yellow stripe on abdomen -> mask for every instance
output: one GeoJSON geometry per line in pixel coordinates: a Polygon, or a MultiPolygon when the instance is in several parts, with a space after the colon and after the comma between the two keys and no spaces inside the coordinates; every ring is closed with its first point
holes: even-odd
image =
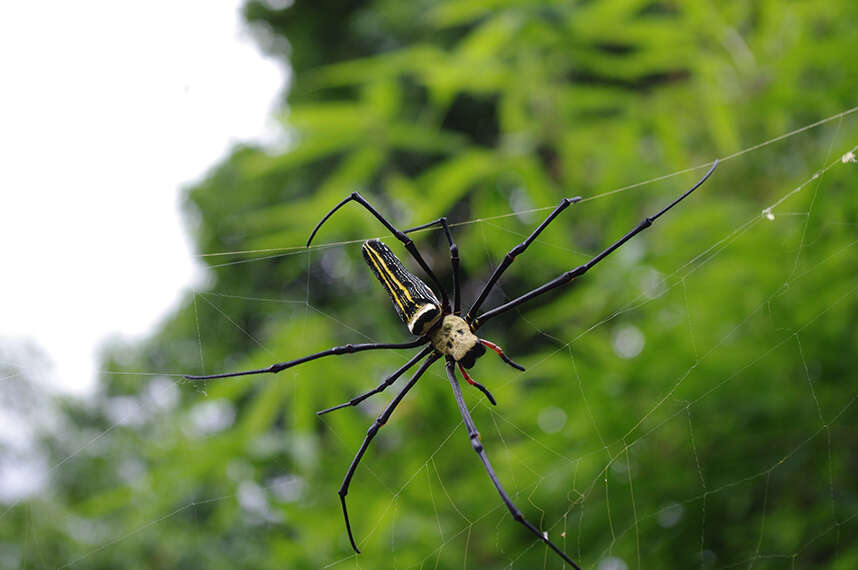
{"type": "Polygon", "coordinates": [[[404,315],[409,316],[417,309],[416,305],[408,289],[400,282],[381,257],[376,251],[365,243],[363,247],[379,276],[382,276],[382,284],[386,287],[404,315]],[[401,297],[404,292],[405,298],[401,297]]]}

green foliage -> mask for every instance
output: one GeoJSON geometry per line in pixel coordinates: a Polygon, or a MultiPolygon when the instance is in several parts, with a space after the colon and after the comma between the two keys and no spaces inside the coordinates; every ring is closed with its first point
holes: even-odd
{"type": "MultiPolygon", "coordinates": [[[[301,2],[282,10],[254,0],[244,10],[267,49],[288,59],[295,73],[283,121],[290,140],[287,150],[239,147],[185,196],[194,239],[212,278],[208,290],[190,294],[158,333],[138,347],[111,350],[105,359],[102,399],[96,408],[65,407],[71,432],[48,442],[55,467],[50,496],[18,505],[0,521],[4,536],[36,535],[21,545],[21,567],[154,568],[317,568],[321,567],[560,568],[560,563],[509,517],[469,446],[441,366],[435,366],[409,395],[363,459],[348,497],[353,526],[364,553],[352,560],[335,492],[374,415],[394,392],[320,418],[315,413],[371,388],[411,353],[387,351],[323,359],[279,374],[191,385],[179,374],[256,368],[347,342],[409,338],[359,256],[360,240],[385,234],[369,213],[349,204],[327,223],[312,250],[301,248],[316,221],[346,194],[358,188],[401,228],[448,215],[462,256],[466,307],[491,269],[565,195],[596,198],[571,206],[508,271],[486,309],[583,262],[694,182],[701,169],[621,193],[601,194],[733,153],[855,105],[855,2],[535,2],[516,0],[429,3],[370,0],[349,3],[301,2]],[[133,398],[146,412],[138,424],[115,415],[118,398],[133,398]]],[[[854,357],[856,345],[855,166],[838,164],[775,209],[773,222],[759,214],[856,143],[856,119],[848,117],[724,162],[701,191],[574,285],[497,319],[480,331],[528,368],[524,375],[487,356],[473,370],[500,402],[494,409],[472,390],[465,393],[497,472],[523,511],[587,569],[616,556],[632,567],[852,568],[858,560],[856,535],[854,357]]],[[[414,234],[428,262],[448,283],[447,247],[438,231],[414,234]]]]}

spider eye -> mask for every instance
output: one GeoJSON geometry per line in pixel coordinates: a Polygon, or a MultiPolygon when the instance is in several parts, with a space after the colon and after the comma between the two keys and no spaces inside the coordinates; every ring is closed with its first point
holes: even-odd
{"type": "Polygon", "coordinates": [[[465,355],[459,362],[464,368],[469,369],[473,367],[477,358],[481,357],[486,351],[485,347],[481,343],[476,343],[465,355]]]}
{"type": "Polygon", "coordinates": [[[409,324],[409,329],[412,334],[419,336],[425,334],[432,328],[439,318],[441,314],[439,307],[434,304],[425,304],[414,316],[409,324]]]}

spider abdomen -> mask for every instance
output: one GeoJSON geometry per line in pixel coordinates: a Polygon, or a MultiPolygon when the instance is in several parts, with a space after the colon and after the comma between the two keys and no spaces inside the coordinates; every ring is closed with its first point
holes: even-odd
{"type": "Polygon", "coordinates": [[[387,245],[378,240],[369,240],[362,245],[362,252],[365,260],[390,297],[397,312],[412,334],[417,335],[424,335],[436,324],[441,315],[440,302],[432,290],[420,279],[408,271],[387,245]]]}
{"type": "Polygon", "coordinates": [[[485,347],[480,343],[479,339],[471,330],[467,322],[459,316],[448,314],[443,319],[440,325],[435,328],[430,334],[432,346],[439,352],[449,356],[466,368],[471,368],[477,359],[485,353],[485,347]]]}

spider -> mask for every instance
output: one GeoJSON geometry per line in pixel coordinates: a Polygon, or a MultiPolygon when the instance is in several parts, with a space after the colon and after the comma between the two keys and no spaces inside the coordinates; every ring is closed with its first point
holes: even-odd
{"type": "Polygon", "coordinates": [[[471,378],[467,372],[489,347],[508,365],[523,371],[523,367],[511,360],[500,347],[476,335],[477,330],[489,320],[551,290],[565,285],[586,272],[646,228],[703,184],[719,164],[716,159],[710,169],[697,183],[655,214],[644,219],[619,239],[585,263],[522,295],[481,314],[479,310],[492,288],[506,270],[559,214],[581,197],[565,198],[525,240],[511,249],[494,271],[465,315],[461,317],[461,302],[459,276],[459,253],[445,217],[403,231],[398,229],[357,192],[352,193],[331,209],[316,225],[307,242],[307,248],[323,224],[338,210],[349,202],[357,202],[378,219],[407,250],[442,295],[440,301],[428,285],[408,271],[387,245],[378,240],[367,240],[361,248],[365,260],[390,297],[397,312],[416,340],[403,343],[374,343],[341,345],[294,360],[274,364],[262,369],[199,376],[187,375],[188,380],[202,380],[278,372],[321,357],[379,349],[407,349],[427,345],[373,389],[339,405],[317,412],[319,416],[341,408],[355,405],[387,388],[418,362],[423,361],[408,382],[371,425],[338,490],[349,540],[355,552],[360,553],[352,532],[346,502],[347,493],[358,465],[371,442],[405,396],[431,365],[444,356],[446,363],[446,373],[472,445],[501,499],[514,518],[573,568],[581,569],[542,532],[527,520],[508,495],[492,467],[464,399],[455,372],[456,366],[468,383],[481,391],[494,406],[497,402],[485,387],[471,378]],[[441,226],[449,245],[453,282],[452,307],[446,292],[407,234],[434,226],[441,226]]]}

